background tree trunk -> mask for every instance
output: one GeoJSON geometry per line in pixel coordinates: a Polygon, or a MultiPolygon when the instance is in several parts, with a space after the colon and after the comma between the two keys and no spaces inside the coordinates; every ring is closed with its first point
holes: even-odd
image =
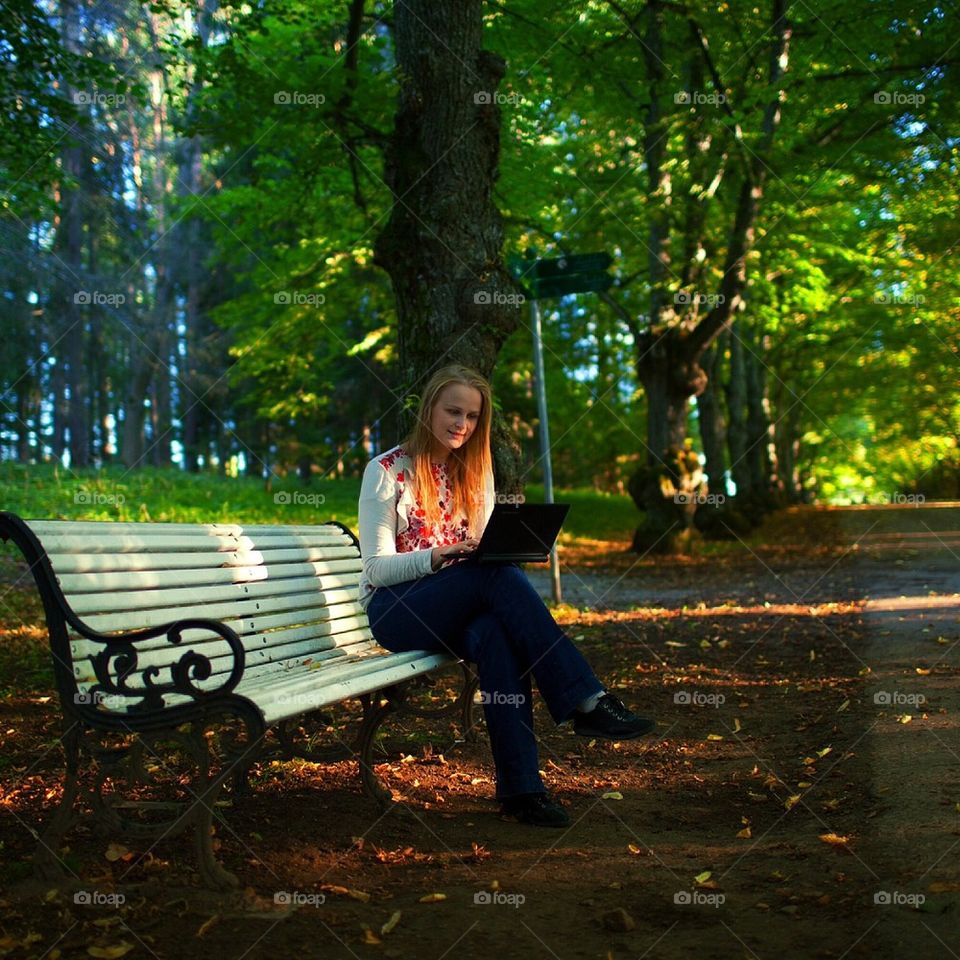
{"type": "Polygon", "coordinates": [[[716,384],[720,366],[727,340],[727,336],[721,336],[712,347],[705,352],[701,360],[701,366],[707,379],[707,384],[697,401],[698,418],[701,441],[703,448],[710,493],[726,495],[725,475],[726,471],[725,444],[726,440],[726,424],[721,402],[722,398],[716,384]]]}
{"type": "MultiPolygon", "coordinates": [[[[397,305],[401,392],[416,393],[435,368],[459,361],[490,377],[501,345],[520,323],[520,298],[502,260],[503,230],[492,195],[498,174],[501,117],[497,89],[506,68],[503,60],[482,50],[482,0],[399,0],[394,6],[396,50],[400,87],[394,132],[386,157],[386,180],[395,198],[390,219],[377,241],[375,262],[390,275],[397,305]]],[[[520,474],[519,450],[498,418],[494,431],[494,455],[498,489],[517,490],[520,474]]]]}

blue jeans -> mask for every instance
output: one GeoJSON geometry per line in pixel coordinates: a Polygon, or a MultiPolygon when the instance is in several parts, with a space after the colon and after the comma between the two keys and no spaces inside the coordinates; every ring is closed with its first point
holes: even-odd
{"type": "Polygon", "coordinates": [[[516,564],[479,564],[470,559],[447,566],[431,575],[387,587],[376,588],[366,609],[371,630],[378,643],[392,652],[423,650],[447,653],[476,664],[495,768],[498,799],[546,790],[540,777],[531,698],[531,673],[554,721],[558,724],[570,718],[578,703],[603,689],[584,657],[558,626],[523,571],[516,564]]]}

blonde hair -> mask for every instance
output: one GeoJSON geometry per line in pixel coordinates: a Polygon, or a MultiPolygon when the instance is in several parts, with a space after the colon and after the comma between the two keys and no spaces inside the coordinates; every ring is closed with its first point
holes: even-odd
{"type": "Polygon", "coordinates": [[[471,536],[478,534],[483,515],[486,476],[493,474],[490,441],[492,411],[492,396],[489,382],[477,372],[460,364],[450,364],[435,371],[424,387],[414,425],[402,445],[413,462],[413,490],[417,501],[424,510],[426,523],[432,526],[440,521],[439,492],[433,475],[431,454],[436,442],[431,426],[433,411],[442,391],[451,384],[461,384],[475,389],[481,394],[482,402],[477,424],[468,441],[459,449],[450,451],[447,461],[449,482],[455,515],[466,516],[471,536]]]}

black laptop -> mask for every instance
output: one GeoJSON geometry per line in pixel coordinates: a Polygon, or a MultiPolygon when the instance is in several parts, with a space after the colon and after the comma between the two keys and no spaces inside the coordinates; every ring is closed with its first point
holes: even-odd
{"type": "Polygon", "coordinates": [[[494,508],[474,555],[477,562],[546,562],[569,509],[570,504],[507,504],[497,503],[494,508]]]}

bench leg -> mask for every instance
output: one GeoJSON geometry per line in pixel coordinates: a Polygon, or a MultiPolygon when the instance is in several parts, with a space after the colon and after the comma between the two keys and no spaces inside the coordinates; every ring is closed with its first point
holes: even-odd
{"type": "Polygon", "coordinates": [[[33,859],[34,876],[45,883],[64,881],[65,877],[64,866],[60,856],[60,849],[63,836],[80,818],[76,808],[79,791],[78,777],[79,773],[80,743],[83,730],[74,722],[60,738],[66,755],[66,773],[62,800],[50,821],[39,838],[33,859]]]}
{"type": "Polygon", "coordinates": [[[377,697],[364,696],[362,700],[364,712],[364,717],[356,742],[356,747],[361,778],[365,792],[375,800],[383,811],[395,809],[397,805],[394,801],[390,790],[385,787],[374,769],[373,746],[377,731],[387,716],[395,711],[395,705],[392,699],[382,701],[377,697]]]}
{"type": "Polygon", "coordinates": [[[475,743],[478,738],[474,717],[474,696],[479,684],[478,674],[465,662],[461,664],[463,675],[463,685],[460,698],[461,727],[465,741],[475,743]]]}

